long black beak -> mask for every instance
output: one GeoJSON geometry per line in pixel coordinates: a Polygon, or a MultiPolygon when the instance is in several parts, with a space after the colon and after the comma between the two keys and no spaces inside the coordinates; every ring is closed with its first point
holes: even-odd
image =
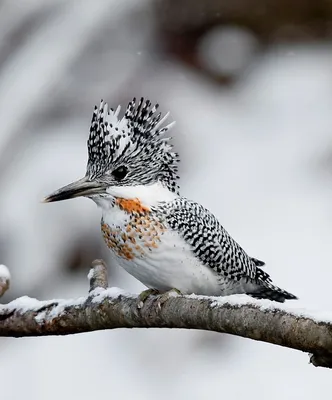
{"type": "Polygon", "coordinates": [[[46,203],[70,199],[77,197],[86,196],[97,194],[105,193],[106,185],[96,182],[90,181],[89,182],[86,177],[63,187],[46,197],[41,201],[46,203]]]}

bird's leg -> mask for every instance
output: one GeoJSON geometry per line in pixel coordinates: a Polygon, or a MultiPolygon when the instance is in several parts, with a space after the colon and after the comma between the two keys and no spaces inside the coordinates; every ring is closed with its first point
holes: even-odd
{"type": "Polygon", "coordinates": [[[158,308],[162,309],[161,308],[161,306],[169,299],[173,297],[177,297],[182,295],[181,291],[175,288],[172,288],[161,295],[158,301],[158,308]]]}
{"type": "Polygon", "coordinates": [[[144,303],[150,295],[155,295],[159,294],[159,291],[157,289],[153,289],[151,288],[146,290],[145,290],[140,293],[138,297],[138,306],[137,306],[139,309],[143,307],[144,303]]]}

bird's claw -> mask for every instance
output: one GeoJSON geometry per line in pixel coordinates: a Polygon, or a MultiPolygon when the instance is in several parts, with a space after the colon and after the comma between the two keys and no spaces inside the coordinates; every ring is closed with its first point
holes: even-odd
{"type": "Polygon", "coordinates": [[[177,297],[182,295],[181,291],[175,288],[173,288],[168,291],[164,293],[159,297],[158,302],[158,308],[161,309],[162,305],[168,300],[173,297],[177,297]]]}
{"type": "Polygon", "coordinates": [[[137,308],[141,309],[143,307],[144,303],[150,295],[155,295],[159,294],[159,291],[155,289],[148,289],[141,292],[138,297],[138,303],[137,308]]]}

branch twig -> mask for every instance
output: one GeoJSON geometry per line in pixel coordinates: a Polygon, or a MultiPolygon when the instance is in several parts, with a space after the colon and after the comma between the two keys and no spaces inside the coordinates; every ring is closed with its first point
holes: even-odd
{"type": "Polygon", "coordinates": [[[171,297],[160,305],[160,296],[151,295],[146,300],[143,307],[139,309],[137,296],[127,294],[116,288],[108,288],[106,266],[102,260],[95,260],[88,276],[90,283],[90,291],[88,296],[75,300],[62,300],[40,301],[26,297],[19,298],[6,305],[0,305],[0,336],[15,337],[57,335],[66,335],[97,330],[121,328],[176,328],[208,330],[236,335],[304,351],[311,354],[310,362],[316,366],[332,368],[332,322],[328,320],[321,320],[313,315],[265,300],[254,300],[244,295],[224,297],[184,296],[171,297]]]}

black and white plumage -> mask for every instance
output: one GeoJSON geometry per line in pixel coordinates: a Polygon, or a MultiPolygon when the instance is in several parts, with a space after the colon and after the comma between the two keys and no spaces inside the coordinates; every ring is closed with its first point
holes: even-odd
{"type": "Polygon", "coordinates": [[[116,261],[124,268],[149,288],[165,291],[175,288],[183,293],[222,296],[239,293],[245,293],[258,298],[266,298],[281,302],[287,299],[297,299],[294,295],[274,286],[268,274],[261,269],[265,263],[249,256],[227,232],[212,213],[199,204],[180,196],[177,173],[179,156],[173,150],[169,139],[163,136],[174,124],[162,126],[168,115],[157,114],[158,105],[153,106],[149,100],[141,99],[137,105],[135,99],[129,103],[123,117],[119,119],[120,105],[114,112],[102,101],[99,108],[94,110],[88,142],[88,162],[86,176],[82,179],[59,190],[45,200],[55,201],[78,196],[90,197],[102,210],[102,231],[105,241],[116,261]]]}
{"type": "Polygon", "coordinates": [[[175,231],[179,232],[185,241],[190,245],[195,256],[205,265],[213,270],[219,282],[222,295],[238,293],[246,293],[258,298],[266,298],[277,301],[282,302],[287,299],[296,299],[295,296],[273,285],[269,275],[259,267],[266,265],[263,261],[248,256],[238,243],[232,238],[211,212],[199,204],[183,197],[180,197],[172,201],[159,206],[165,216],[168,225],[175,231]]]}
{"type": "Polygon", "coordinates": [[[137,105],[135,97],[128,105],[123,118],[118,118],[121,109],[119,105],[116,110],[108,109],[108,105],[101,100],[99,108],[95,106],[91,123],[89,139],[87,143],[88,147],[88,156],[87,175],[92,179],[101,179],[106,178],[119,166],[130,164],[131,168],[127,176],[121,181],[116,184],[120,186],[144,184],[148,185],[158,180],[163,182],[171,192],[178,192],[177,174],[178,168],[178,154],[173,151],[169,139],[162,136],[174,125],[174,122],[167,125],[161,126],[168,116],[168,113],[162,118],[161,112],[157,114],[158,104],[151,107],[151,101],[141,98],[137,105]]]}

